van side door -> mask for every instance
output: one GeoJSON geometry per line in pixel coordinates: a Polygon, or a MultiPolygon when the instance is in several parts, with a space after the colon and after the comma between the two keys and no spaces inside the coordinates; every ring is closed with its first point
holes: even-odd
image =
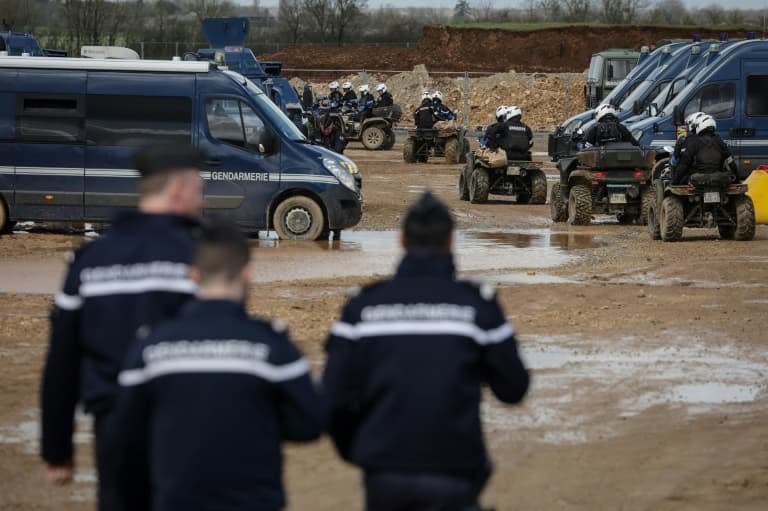
{"type": "Polygon", "coordinates": [[[86,137],[87,141],[85,167],[85,217],[91,221],[108,220],[119,211],[136,207],[138,203],[138,172],[133,169],[132,157],[141,146],[168,143],[192,143],[192,99],[194,88],[194,76],[168,73],[162,74],[138,73],[91,72],[89,76],[86,107],[86,137]]]}
{"type": "Polygon", "coordinates": [[[742,64],[742,72],[744,92],[744,103],[740,118],[741,122],[734,130],[734,137],[740,138],[741,151],[739,167],[742,176],[746,176],[759,165],[768,163],[768,65],[765,61],[745,60],[742,64]]]}
{"type": "Polygon", "coordinates": [[[235,210],[227,213],[243,226],[255,229],[267,227],[266,208],[273,196],[277,193],[280,182],[280,150],[279,139],[272,129],[253,108],[240,96],[208,95],[200,98],[199,104],[201,119],[199,124],[198,146],[207,155],[206,190],[206,210],[235,210]]]}
{"type": "Polygon", "coordinates": [[[33,220],[48,220],[81,221],[83,213],[84,160],[84,122],[86,73],[80,71],[32,70],[19,71],[16,85],[15,118],[15,217],[33,220]]]}
{"type": "Polygon", "coordinates": [[[690,114],[701,111],[710,115],[716,120],[718,133],[727,144],[733,156],[737,161],[740,156],[740,139],[733,136],[734,130],[738,125],[740,117],[737,113],[736,105],[737,101],[737,84],[732,81],[709,82],[700,88],[686,104],[684,110],[684,115],[686,119],[690,114]]]}

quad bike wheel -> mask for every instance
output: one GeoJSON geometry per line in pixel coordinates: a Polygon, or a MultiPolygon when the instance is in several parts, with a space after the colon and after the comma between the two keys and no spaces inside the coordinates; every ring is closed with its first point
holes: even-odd
{"type": "Polygon", "coordinates": [[[592,194],[590,188],[584,184],[576,184],[570,188],[570,192],[568,198],[568,223],[572,225],[588,225],[591,221],[592,199],[592,194]]]}
{"type": "Polygon", "coordinates": [[[647,224],[649,235],[652,240],[661,240],[661,230],[655,204],[652,204],[648,210],[647,217],[647,224]]]}
{"type": "Polygon", "coordinates": [[[382,149],[386,142],[387,138],[385,130],[378,126],[368,126],[361,132],[361,141],[365,148],[369,150],[378,150],[382,149]]]}
{"type": "Polygon", "coordinates": [[[395,133],[390,129],[385,130],[386,139],[384,145],[380,148],[383,150],[390,150],[395,145],[396,139],[395,133]]]}
{"type": "Polygon", "coordinates": [[[550,211],[551,217],[554,222],[562,222],[566,221],[568,217],[566,204],[564,202],[562,196],[561,183],[554,183],[550,192],[550,211]]]}
{"type": "Polygon", "coordinates": [[[734,239],[738,241],[748,241],[753,239],[755,234],[755,214],[753,201],[749,196],[744,195],[736,197],[735,201],[736,205],[736,225],[734,239]]]}
{"type": "Polygon", "coordinates": [[[547,183],[546,176],[542,170],[532,170],[531,179],[531,190],[530,203],[535,204],[545,204],[547,196],[547,183]]]}
{"type": "Polygon", "coordinates": [[[459,162],[459,145],[457,137],[451,137],[446,139],[444,148],[444,152],[445,162],[451,164],[459,162]]]}
{"type": "Polygon", "coordinates": [[[490,185],[490,178],[487,170],[480,168],[475,168],[470,175],[469,186],[469,199],[472,204],[487,203],[490,185]]]}
{"type": "Polygon", "coordinates": [[[465,176],[468,169],[465,168],[460,172],[459,177],[458,187],[459,193],[459,199],[463,201],[469,201],[469,191],[465,176]]]}
{"type": "Polygon", "coordinates": [[[669,196],[664,198],[661,207],[659,222],[661,239],[666,242],[676,241],[682,238],[682,234],[685,220],[683,204],[679,198],[675,196],[669,196]]]}
{"type": "Polygon", "coordinates": [[[649,212],[651,208],[656,202],[656,191],[652,186],[647,186],[641,190],[641,209],[639,218],[639,222],[642,226],[648,223],[648,218],[649,212]]]}
{"type": "Polygon", "coordinates": [[[413,138],[409,138],[404,142],[403,149],[403,158],[406,163],[412,163],[416,162],[415,154],[415,146],[413,138]]]}
{"type": "Polygon", "coordinates": [[[467,139],[463,139],[462,150],[460,151],[459,158],[459,163],[466,163],[467,161],[467,155],[470,151],[470,144],[468,140],[467,139]]]}

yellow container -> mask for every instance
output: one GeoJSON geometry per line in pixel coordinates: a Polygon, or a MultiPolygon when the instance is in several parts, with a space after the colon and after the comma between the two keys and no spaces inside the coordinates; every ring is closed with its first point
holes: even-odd
{"type": "Polygon", "coordinates": [[[747,194],[751,197],[755,208],[755,215],[756,223],[761,224],[768,224],[768,167],[761,166],[750,174],[750,175],[745,181],[749,187],[747,194]]]}

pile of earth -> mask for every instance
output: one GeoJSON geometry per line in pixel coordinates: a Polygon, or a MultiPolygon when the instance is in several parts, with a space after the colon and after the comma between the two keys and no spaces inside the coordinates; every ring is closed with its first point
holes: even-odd
{"type": "MultiPolygon", "coordinates": [[[[695,27],[621,26],[573,26],[524,31],[460,28],[441,26],[428,26],[423,29],[422,37],[416,47],[365,46],[292,46],[273,54],[259,56],[260,59],[281,61],[286,69],[340,70],[361,69],[400,71],[422,64],[432,71],[466,71],[505,72],[512,69],[518,72],[582,72],[587,68],[591,54],[610,48],[639,48],[644,45],[653,45],[661,41],[673,39],[691,39],[693,34],[699,34],[706,39],[718,39],[720,31],[695,27]]],[[[745,38],[744,30],[729,33],[730,38],[745,38]]]]}
{"type": "MultiPolygon", "coordinates": [[[[414,112],[420,104],[422,91],[441,91],[444,96],[444,102],[457,113],[459,123],[469,127],[488,124],[494,121],[494,112],[499,105],[518,105],[523,109],[525,122],[535,131],[550,131],[564,119],[583,111],[583,92],[585,74],[525,74],[512,71],[480,77],[469,77],[467,85],[467,98],[468,120],[464,120],[465,77],[430,74],[424,65],[416,65],[412,71],[393,74],[381,73],[361,73],[330,77],[339,82],[350,81],[356,91],[360,84],[367,83],[373,90],[378,83],[385,83],[396,101],[403,110],[402,125],[412,125],[414,112]]],[[[328,94],[328,80],[309,80],[316,97],[328,94]]],[[[290,81],[297,90],[302,90],[306,81],[301,78],[295,77],[290,81]]]]}

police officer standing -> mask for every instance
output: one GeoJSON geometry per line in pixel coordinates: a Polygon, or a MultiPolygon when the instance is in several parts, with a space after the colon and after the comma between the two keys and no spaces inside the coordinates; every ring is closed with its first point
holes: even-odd
{"type": "Polygon", "coordinates": [[[696,127],[696,134],[688,137],[685,146],[685,151],[681,153],[680,161],[673,171],[673,185],[687,184],[693,173],[702,173],[706,174],[723,172],[724,168],[736,179],[736,167],[731,158],[731,154],[727,145],[716,132],[716,121],[709,115],[704,115],[697,120],[696,127]]]}
{"type": "Polygon", "coordinates": [[[423,194],[405,215],[401,240],[406,252],[393,278],[369,286],[345,305],[340,320],[333,326],[327,345],[327,363],[322,380],[332,408],[330,431],[341,457],[363,469],[365,476],[367,511],[390,511],[410,509],[436,509],[451,511],[474,509],[490,470],[483,438],[479,410],[482,384],[487,384],[498,399],[509,404],[523,400],[530,378],[518,355],[514,333],[498,303],[493,288],[455,280],[452,252],[453,220],[450,211],[430,193],[423,194]]]}
{"type": "Polygon", "coordinates": [[[634,138],[626,127],[618,121],[615,109],[609,104],[604,104],[599,106],[595,110],[595,117],[596,123],[590,127],[584,135],[583,141],[594,146],[603,146],[609,143],[616,142],[628,142],[636,146],[639,144],[634,138]]]}
{"type": "Polygon", "coordinates": [[[322,435],[328,410],[311,381],[308,363],[285,333],[284,325],[248,318],[244,304],[251,279],[250,250],[245,236],[232,224],[220,223],[203,229],[189,272],[198,286],[197,299],[187,304],[177,318],[161,324],[132,348],[119,379],[122,389],[116,412],[118,427],[116,456],[120,461],[121,486],[127,499],[135,492],[133,481],[150,477],[152,511],[198,510],[271,511],[282,509],[285,503],[282,481],[281,441],[310,441],[322,435]]]}
{"type": "Polygon", "coordinates": [[[69,266],[62,291],[56,295],[51,324],[51,338],[42,381],[42,457],[46,464],[48,480],[59,484],[71,482],[74,472],[72,441],[75,405],[82,402],[86,411],[94,416],[95,455],[99,480],[98,498],[100,511],[122,510],[117,492],[114,459],[106,446],[114,428],[113,406],[118,389],[117,376],[129,345],[140,328],[154,325],[174,315],[193,296],[195,285],[187,276],[187,267],[194,246],[193,233],[203,206],[203,182],[200,176],[204,158],[199,152],[186,145],[152,146],[139,152],[135,158],[135,165],[140,174],[138,210],[119,215],[103,236],[79,250],[69,266]]]}

